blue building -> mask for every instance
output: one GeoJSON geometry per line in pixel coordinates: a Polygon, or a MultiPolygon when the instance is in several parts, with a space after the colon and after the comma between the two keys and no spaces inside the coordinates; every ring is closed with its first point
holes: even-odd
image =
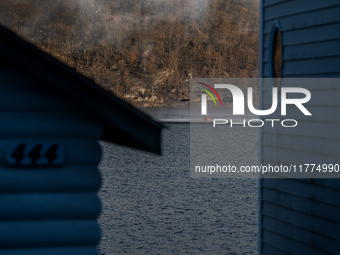
{"type": "Polygon", "coordinates": [[[14,254],[23,255],[47,255],[52,254],[87,255],[98,254],[96,246],[100,238],[100,230],[96,221],[101,208],[97,193],[101,183],[101,178],[97,168],[101,155],[101,149],[98,143],[99,139],[126,146],[159,154],[161,150],[161,125],[123,101],[117,98],[78,73],[21,39],[13,33],[0,26],[0,147],[2,156],[0,162],[0,255],[14,254]]]}
{"type": "MultiPolygon", "coordinates": [[[[260,69],[260,76],[264,78],[340,78],[340,0],[296,0],[292,1],[282,0],[261,0],[260,69]]],[[[340,254],[340,180],[336,178],[263,178],[260,182],[260,205],[259,254],[340,254]]],[[[331,84],[312,84],[306,88],[311,92],[312,98],[307,108],[314,114],[312,118],[297,117],[300,126],[307,125],[312,128],[306,129],[297,128],[288,130],[264,128],[261,133],[260,144],[260,164],[302,164],[316,162],[321,164],[325,163],[340,164],[340,86],[338,82],[331,84]]],[[[262,98],[261,103],[262,109],[268,109],[270,99],[270,86],[263,85],[260,93],[262,98]]],[[[274,81],[272,86],[281,86],[274,81]]]]}

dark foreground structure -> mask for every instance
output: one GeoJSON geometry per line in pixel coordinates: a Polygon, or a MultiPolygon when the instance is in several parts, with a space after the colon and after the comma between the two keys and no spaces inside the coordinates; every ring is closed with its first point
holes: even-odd
{"type": "MultiPolygon", "coordinates": [[[[274,0],[261,0],[261,29],[260,76],[266,78],[272,77],[295,78],[313,78],[340,77],[340,2],[335,0],[298,0],[294,1],[274,0]]],[[[269,179],[265,178],[260,181],[260,231],[259,254],[281,255],[286,254],[339,254],[340,240],[340,173],[332,179],[310,178],[281,178],[269,179]]],[[[336,82],[331,85],[317,82],[306,87],[313,96],[307,108],[314,114],[309,119],[302,115],[295,115],[300,127],[288,129],[276,128],[264,128],[261,135],[260,160],[262,164],[281,165],[318,163],[316,164],[340,163],[340,85],[336,82]]],[[[261,103],[263,109],[269,109],[271,102],[271,87],[267,84],[262,86],[261,94],[262,98],[261,103]]],[[[275,81],[272,86],[287,86],[275,81]]]]}
{"type": "Polygon", "coordinates": [[[101,156],[101,149],[98,143],[98,139],[134,148],[160,154],[161,130],[162,126],[145,115],[101,88],[92,82],[18,37],[6,29],[0,26],[0,147],[1,151],[0,172],[0,255],[7,255],[48,255],[52,254],[87,255],[98,254],[96,246],[100,238],[100,230],[96,220],[100,212],[101,205],[96,193],[100,187],[101,179],[97,166],[101,156]]]}

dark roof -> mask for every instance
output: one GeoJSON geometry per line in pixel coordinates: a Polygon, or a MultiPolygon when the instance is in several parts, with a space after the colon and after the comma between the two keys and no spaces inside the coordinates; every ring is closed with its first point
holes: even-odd
{"type": "Polygon", "coordinates": [[[0,26],[0,54],[1,60],[14,64],[20,68],[26,70],[31,74],[48,83],[75,99],[76,101],[90,109],[96,114],[102,117],[104,125],[103,133],[101,139],[110,142],[138,149],[161,154],[161,130],[163,126],[132,106],[97,85],[91,80],[83,76],[54,58],[38,49],[38,48],[22,39],[15,34],[4,27],[0,26]]]}

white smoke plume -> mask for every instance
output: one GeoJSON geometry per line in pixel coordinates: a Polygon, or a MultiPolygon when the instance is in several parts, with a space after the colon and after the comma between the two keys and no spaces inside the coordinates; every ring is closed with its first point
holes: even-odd
{"type": "Polygon", "coordinates": [[[70,46],[77,50],[82,49],[84,44],[91,45],[110,42],[120,45],[125,38],[137,31],[146,31],[152,27],[164,22],[170,22],[198,20],[205,19],[205,15],[210,3],[215,0],[139,0],[58,0],[54,1],[38,0],[0,0],[4,1],[0,7],[0,23],[8,27],[17,26],[22,34],[31,36],[30,41],[54,41],[60,32],[65,33],[65,37],[71,37],[79,43],[70,46]],[[14,24],[12,20],[22,18],[22,24],[14,24]],[[39,17],[34,13],[43,12],[43,17],[39,17]]]}

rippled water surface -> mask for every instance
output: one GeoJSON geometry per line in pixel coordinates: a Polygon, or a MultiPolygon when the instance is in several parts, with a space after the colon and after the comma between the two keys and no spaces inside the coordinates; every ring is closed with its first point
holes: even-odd
{"type": "MultiPolygon", "coordinates": [[[[99,223],[102,229],[102,237],[99,247],[100,254],[110,255],[115,254],[257,254],[258,208],[258,184],[256,179],[190,179],[189,166],[190,152],[189,148],[190,124],[169,124],[163,132],[163,157],[106,143],[101,143],[103,150],[103,157],[100,167],[103,180],[102,187],[99,194],[102,202],[102,213],[99,219],[99,223]]],[[[258,130],[254,128],[251,141],[256,149],[258,130]]],[[[258,157],[255,149],[253,154],[244,156],[258,157]]]]}

